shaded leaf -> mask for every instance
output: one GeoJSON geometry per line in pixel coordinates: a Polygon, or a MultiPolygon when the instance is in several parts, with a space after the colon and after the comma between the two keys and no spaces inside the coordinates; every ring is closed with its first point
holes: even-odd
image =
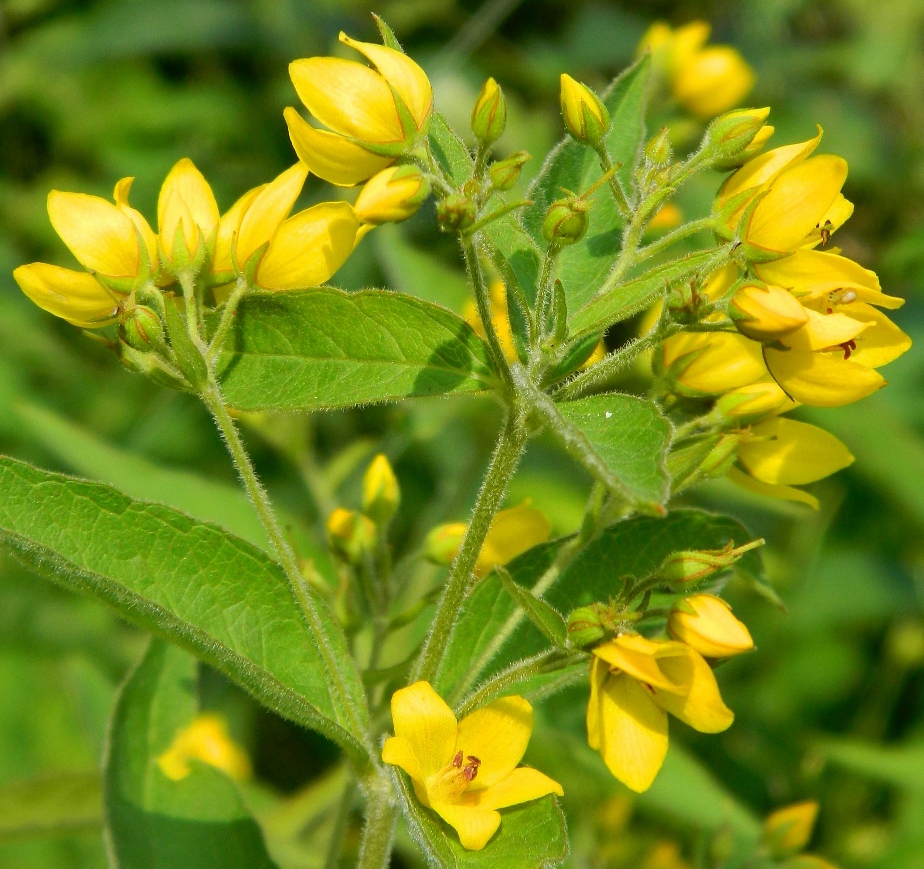
{"type": "Polygon", "coordinates": [[[0,787],[0,844],[15,840],[43,836],[64,831],[100,826],[103,820],[102,785],[99,771],[71,772],[49,775],[27,780],[13,782],[0,787]]]}

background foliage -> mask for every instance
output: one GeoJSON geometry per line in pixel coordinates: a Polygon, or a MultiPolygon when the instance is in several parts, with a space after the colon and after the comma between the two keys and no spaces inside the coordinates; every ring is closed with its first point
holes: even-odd
{"type": "MultiPolygon", "coordinates": [[[[845,155],[852,171],[845,190],[858,209],[837,240],[848,255],[879,271],[885,291],[910,299],[895,320],[919,342],[924,342],[924,197],[924,7],[916,0],[766,0],[665,2],[577,0],[379,0],[4,0],[0,19],[0,451],[50,468],[72,471],[222,523],[259,544],[260,534],[208,417],[192,397],[167,392],[121,370],[109,351],[29,304],[8,276],[14,266],[35,259],[67,263],[44,210],[50,187],[107,194],[118,177],[136,175],[135,203],[150,215],[161,179],[179,156],[190,156],[213,184],[222,206],[294,162],[280,113],[295,100],[285,69],[291,59],[334,52],[337,32],[374,39],[370,9],[382,14],[431,76],[440,109],[462,130],[482,79],[493,74],[509,96],[510,120],[501,150],[543,153],[561,134],[556,98],[561,70],[598,87],[628,63],[651,17],[711,20],[716,41],[734,43],[758,71],[752,105],[772,105],[777,143],[809,138],[818,122],[826,129],[823,149],[845,155]]],[[[583,700],[565,691],[544,708],[532,748],[534,762],[564,782],[574,837],[573,866],[675,868],[669,841],[689,860],[699,847],[721,848],[724,836],[747,835],[770,807],[814,796],[823,804],[815,849],[843,867],[909,869],[924,864],[924,521],[924,355],[914,350],[888,369],[892,388],[855,406],[810,414],[846,442],[858,459],[854,467],[817,487],[820,512],[746,499],[723,484],[695,493],[690,503],[731,509],[770,542],[765,557],[787,613],[742,587],[730,594],[760,649],[720,668],[719,680],[738,721],[725,735],[704,738],[674,723],[669,760],[652,791],[631,801],[581,739],[583,700]]],[[[96,605],[59,591],[0,555],[0,867],[104,867],[97,776],[116,688],[142,651],[145,637],[96,605]],[[37,816],[56,834],[35,827],[37,816]]],[[[411,553],[431,524],[465,516],[497,421],[494,405],[476,398],[316,415],[307,423],[252,420],[248,439],[304,556],[328,570],[318,546],[320,524],[335,505],[357,503],[360,471],[379,448],[395,462],[404,497],[395,532],[400,554],[411,553]]],[[[221,710],[253,757],[257,778],[247,790],[280,867],[317,867],[333,819],[322,809],[343,787],[330,745],[261,709],[212,671],[201,671],[198,688],[200,706],[221,710]]],[[[465,300],[458,255],[426,210],[407,225],[376,229],[332,282],[342,287],[388,286],[462,310],[465,300]]],[[[531,496],[562,534],[578,523],[588,481],[551,443],[538,442],[515,477],[510,504],[531,496]]],[[[709,202],[716,179],[705,179],[686,193],[682,205],[692,217],[709,202]]],[[[330,193],[315,179],[306,186],[308,199],[330,193]]],[[[416,866],[408,847],[397,858],[416,866]]],[[[421,566],[421,585],[435,577],[421,566]]]]}

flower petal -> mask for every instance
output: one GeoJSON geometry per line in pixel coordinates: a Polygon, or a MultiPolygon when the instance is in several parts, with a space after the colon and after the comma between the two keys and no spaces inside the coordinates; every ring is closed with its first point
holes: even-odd
{"type": "Polygon", "coordinates": [[[212,269],[213,273],[233,272],[232,246],[240,230],[240,225],[245,213],[253,201],[267,185],[262,185],[243,194],[220,219],[212,259],[212,269]]]}
{"type": "Polygon", "coordinates": [[[138,244],[135,226],[131,219],[115,205],[97,196],[52,190],[48,197],[48,212],[53,227],[76,258],[86,269],[113,278],[135,276],[139,267],[138,244]]]}
{"type": "Polygon", "coordinates": [[[13,272],[14,279],[26,295],[39,307],[79,327],[92,328],[104,326],[114,321],[118,306],[112,296],[92,275],[44,263],[33,263],[18,267],[13,272]]]}
{"type": "Polygon", "coordinates": [[[747,241],[766,250],[788,252],[796,249],[822,220],[838,196],[847,176],[847,162],[842,158],[831,154],[814,157],[786,170],[773,183],[764,199],[757,205],[746,231],[747,241]]]}
{"type": "MultiPolygon", "coordinates": [[[[812,351],[829,350],[849,342],[858,337],[870,324],[840,313],[831,313],[821,314],[809,308],[804,308],[808,315],[808,322],[804,328],[800,330],[812,351]]],[[[785,345],[790,345],[791,334],[780,340],[785,345]]]]}
{"type": "Polygon", "coordinates": [[[304,163],[299,162],[282,173],[271,182],[262,186],[241,218],[236,244],[236,252],[238,263],[241,267],[253,253],[263,244],[270,241],[282,222],[286,219],[299,196],[308,175],[308,170],[304,163]]]}
{"type": "Polygon", "coordinates": [[[333,57],[314,57],[294,61],[289,66],[290,76],[300,99],[314,117],[335,133],[377,143],[400,142],[404,137],[393,94],[384,78],[373,70],[359,62],[333,57]]]}
{"type": "Polygon", "coordinates": [[[464,756],[473,755],[481,761],[477,776],[469,786],[468,791],[478,791],[495,785],[508,776],[517,766],[525,753],[533,728],[533,713],[530,703],[519,695],[499,699],[465,717],[459,723],[454,752],[462,751],[464,756]]]}
{"type": "Polygon", "coordinates": [[[114,190],[114,198],[116,205],[133,223],[144,242],[152,271],[156,273],[158,269],[158,243],[157,236],[144,216],[128,204],[128,196],[134,178],[128,176],[116,183],[114,190]]]}
{"type": "Polygon", "coordinates": [[[725,333],[703,334],[688,333],[670,337],[663,345],[664,365],[669,366],[687,354],[696,354],[678,377],[679,385],[696,394],[719,394],[754,382],[766,375],[766,368],[762,357],[760,344],[739,334],[725,333]]]}
{"type": "Polygon", "coordinates": [[[432,108],[433,102],[433,93],[429,80],[421,67],[405,54],[383,45],[356,41],[341,32],[340,41],[360,52],[374,65],[403,101],[414,118],[419,129],[424,125],[432,108]]]}
{"type": "Polygon", "coordinates": [[[864,302],[857,302],[847,305],[843,305],[839,308],[852,318],[868,324],[869,328],[865,329],[857,338],[856,349],[851,355],[851,360],[871,368],[878,368],[893,361],[911,348],[911,338],[882,313],[864,302]]]}
{"type": "Polygon", "coordinates": [[[654,688],[654,697],[658,705],[700,732],[715,733],[726,730],[734,722],[734,715],[723,702],[713,671],[700,654],[693,649],[680,643],[686,653],[665,658],[658,663],[674,683],[686,685],[685,694],[670,693],[654,688]]]}
{"type": "Polygon", "coordinates": [[[819,509],[819,502],[817,498],[799,489],[788,486],[765,483],[754,479],[740,470],[733,467],[728,472],[727,476],[730,481],[744,489],[758,495],[803,503],[815,510],[819,509]]]}
{"type": "MultiPolygon", "coordinates": [[[[168,174],[161,188],[158,200],[158,227],[162,232],[164,228],[165,212],[170,195],[175,192],[185,205],[194,224],[199,228],[206,239],[210,239],[219,221],[219,210],[212,190],[202,174],[189,158],[183,158],[176,163],[168,174]]],[[[172,237],[167,243],[172,245],[172,237]]]]}
{"type": "Polygon", "coordinates": [[[615,669],[619,670],[644,683],[657,686],[667,690],[674,690],[677,688],[661,670],[656,659],[662,644],[637,635],[621,635],[594,649],[592,653],[615,669]]]}
{"type": "Polygon", "coordinates": [[[393,163],[394,159],[373,154],[342,136],[312,127],[293,108],[287,108],[284,113],[292,144],[299,158],[308,168],[311,173],[333,184],[341,186],[353,186],[367,179],[393,163]]]}
{"type": "Polygon", "coordinates": [[[419,764],[420,775],[424,779],[439,771],[452,760],[456,738],[457,726],[456,718],[449,707],[427,682],[421,681],[395,692],[390,702],[395,735],[404,738],[411,746],[419,764]]]}
{"type": "Polygon", "coordinates": [[[474,808],[464,805],[441,803],[435,803],[432,807],[440,817],[456,830],[463,848],[470,850],[481,850],[496,832],[501,822],[501,815],[495,810],[474,808]]]}
{"type": "Polygon", "coordinates": [[[409,740],[403,737],[398,736],[387,738],[383,746],[382,755],[383,762],[400,767],[416,782],[423,782],[419,761],[409,740]]]}
{"type": "Polygon", "coordinates": [[[819,480],[849,466],[855,460],[848,449],[833,435],[813,425],[776,416],[752,427],[754,439],[743,440],[738,449],[738,458],[753,478],[770,484],[802,485],[819,480]]]}
{"type": "Polygon", "coordinates": [[[600,750],[603,741],[601,711],[602,695],[603,688],[609,675],[609,668],[603,660],[596,656],[592,656],[590,672],[590,693],[586,717],[586,721],[588,744],[593,750],[600,750]]]}
{"type": "Polygon", "coordinates": [[[601,726],[603,741],[599,750],[610,772],[619,780],[636,792],[645,791],[652,783],[663,762],[668,746],[668,732],[667,715],[654,701],[648,690],[633,678],[625,674],[617,674],[609,676],[601,693],[601,726]]]}
{"type": "Polygon", "coordinates": [[[462,803],[478,808],[489,809],[498,809],[520,804],[554,793],[559,796],[563,796],[563,790],[560,784],[536,769],[525,767],[521,767],[513,770],[506,778],[486,789],[478,790],[470,789],[463,794],[462,803]]]}
{"type": "Polygon", "coordinates": [[[265,289],[284,290],[316,286],[328,280],[340,267],[352,253],[359,223],[351,206],[344,202],[329,202],[317,205],[303,211],[284,221],[279,227],[257,270],[256,283],[265,289]]]}

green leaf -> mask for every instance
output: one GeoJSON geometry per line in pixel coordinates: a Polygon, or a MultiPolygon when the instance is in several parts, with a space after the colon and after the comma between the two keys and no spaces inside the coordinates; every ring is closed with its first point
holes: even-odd
{"type": "Polygon", "coordinates": [[[569,322],[572,338],[600,332],[612,325],[625,320],[644,310],[663,296],[668,288],[686,281],[714,264],[716,252],[712,250],[690,254],[677,260],[666,263],[653,269],[641,276],[618,286],[608,293],[594,298],[573,314],[569,322]]]}
{"type": "Polygon", "coordinates": [[[567,627],[562,615],[545,601],[535,595],[528,589],[515,582],[507,570],[501,567],[497,569],[498,576],[504,588],[517,604],[549,641],[560,648],[564,648],[567,643],[567,627]]]}
{"type": "Polygon", "coordinates": [[[910,741],[900,745],[885,746],[859,740],[841,739],[827,739],[820,744],[823,752],[830,762],[869,778],[909,791],[924,795],[924,777],[920,774],[924,767],[924,741],[910,741]]]}
{"type": "Polygon", "coordinates": [[[449,126],[444,117],[439,112],[433,112],[430,123],[429,136],[430,147],[434,156],[449,175],[455,185],[461,187],[472,175],[474,168],[472,156],[463,142],[449,126]]]}
{"type": "Polygon", "coordinates": [[[119,869],[270,869],[275,866],[267,853],[260,829],[246,809],[232,781],[223,773],[204,763],[192,761],[190,775],[176,782],[166,776],[160,768],[157,759],[170,748],[178,732],[189,725],[197,713],[197,662],[186,653],[159,640],[153,640],[143,660],[125,683],[113,713],[105,769],[106,817],[112,858],[119,869]]]}
{"type": "Polygon", "coordinates": [[[99,772],[95,770],[87,772],[70,772],[49,775],[23,781],[13,782],[0,787],[0,845],[16,840],[44,836],[61,832],[101,826],[103,818],[102,785],[99,772]]]}
{"type": "MultiPolygon", "coordinates": [[[[541,595],[557,611],[567,613],[579,606],[610,599],[622,590],[625,576],[640,578],[652,575],[671,552],[689,549],[720,549],[732,541],[738,545],[753,538],[749,531],[735,519],[683,508],[672,512],[663,519],[638,516],[606,528],[571,561],[554,584],[541,595]]],[[[494,573],[480,581],[465,603],[433,687],[452,704],[466,695],[472,686],[494,676],[518,660],[549,649],[549,643],[530,621],[525,619],[494,573]]],[[[532,548],[506,566],[513,580],[528,590],[541,580],[568,538],[532,548]]],[[[750,551],[735,566],[746,575],[762,576],[761,557],[757,551],[750,551]]]]}
{"type": "Polygon", "coordinates": [[[398,400],[409,397],[478,392],[494,384],[487,348],[465,321],[444,308],[410,296],[375,289],[349,293],[327,287],[282,293],[255,293],[244,298],[217,370],[229,405],[242,410],[305,411],[398,400]]]}
{"type": "Polygon", "coordinates": [[[535,304],[543,254],[547,246],[543,239],[536,243],[525,230],[515,215],[511,214],[490,223],[484,231],[491,243],[488,249],[492,261],[507,286],[515,284],[520,287],[523,295],[531,305],[535,304]]]}
{"type": "Polygon", "coordinates": [[[670,423],[652,402],[624,394],[606,394],[558,404],[557,409],[569,427],[566,431],[557,433],[571,453],[608,487],[625,497],[654,506],[664,504],[669,494],[669,483],[665,463],[672,432],[670,423]]]}
{"type": "MultiPolygon", "coordinates": [[[[325,676],[321,654],[309,636],[281,568],[260,550],[214,525],[199,522],[174,509],[131,499],[111,487],[44,471],[15,460],[0,456],[0,539],[20,560],[46,578],[107,603],[136,624],[176,641],[242,685],[266,706],[291,719],[323,733],[358,757],[366,755],[357,738],[342,726],[325,676]]],[[[362,708],[362,687],[338,628],[322,601],[318,607],[358,708],[362,708]]]]}
{"type": "MultiPolygon", "coordinates": [[[[620,248],[623,222],[609,188],[605,186],[594,194],[588,234],[581,241],[564,249],[558,260],[558,276],[564,285],[570,310],[575,311],[587,302],[599,289],[620,248]]],[[[606,144],[613,163],[622,165],[616,174],[626,191],[631,191],[632,177],[645,137],[645,114],[650,64],[646,56],[618,76],[603,97],[612,121],[606,144]]],[[[541,231],[543,221],[550,204],[563,196],[562,188],[578,193],[588,188],[602,173],[599,158],[593,150],[567,136],[553,151],[528,193],[535,204],[524,212],[523,225],[541,249],[545,246],[541,231]]]]}
{"type": "Polygon", "coordinates": [[[431,867],[439,869],[551,869],[561,865],[568,856],[569,848],[564,814],[554,797],[549,796],[521,805],[501,810],[502,822],[497,832],[481,851],[470,851],[463,849],[455,832],[430,810],[420,805],[408,784],[406,777],[396,770],[394,776],[397,790],[410,831],[431,867]]]}

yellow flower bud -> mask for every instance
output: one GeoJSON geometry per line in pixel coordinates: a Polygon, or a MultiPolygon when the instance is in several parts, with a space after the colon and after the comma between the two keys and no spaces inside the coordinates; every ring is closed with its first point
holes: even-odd
{"type": "Polygon", "coordinates": [[[376,525],[363,514],[343,508],[337,508],[330,515],[327,525],[328,536],[331,548],[335,553],[350,563],[357,563],[361,558],[363,553],[372,549],[376,538],[376,525]]]}
{"type": "Polygon", "coordinates": [[[664,127],[645,145],[645,158],[656,166],[665,166],[670,162],[671,156],[670,133],[668,127],[664,127]]]}
{"type": "Polygon", "coordinates": [[[576,197],[555,201],[548,209],[542,228],[542,234],[549,243],[553,242],[559,245],[568,245],[578,242],[585,234],[589,225],[589,205],[583,200],[576,197]]]}
{"type": "Polygon", "coordinates": [[[768,816],[764,822],[763,839],[765,845],[774,857],[781,859],[795,854],[803,850],[808,844],[814,828],[819,809],[818,803],[814,801],[806,801],[778,809],[768,816]]]}
{"type": "Polygon", "coordinates": [[[417,166],[405,165],[386,169],[378,173],[367,182],[361,191],[354,207],[356,215],[362,223],[376,225],[387,222],[400,222],[413,216],[430,193],[430,184],[417,166]]]}
{"type": "Polygon", "coordinates": [[[802,304],[787,290],[771,285],[745,284],[736,291],[728,307],[728,312],[736,327],[743,335],[758,341],[775,341],[803,326],[808,322],[808,314],[802,304]]]}
{"type": "Polygon", "coordinates": [[[770,133],[763,134],[764,129],[772,133],[772,127],[765,127],[764,123],[770,112],[769,107],[761,109],[742,109],[726,113],[712,121],[707,129],[703,143],[704,150],[711,156],[726,160],[734,158],[753,145],[760,134],[765,142],[770,133]]]}
{"type": "Polygon", "coordinates": [[[451,564],[458,552],[459,547],[467,529],[467,524],[458,522],[439,525],[432,529],[427,536],[424,548],[427,558],[433,563],[444,566],[451,564]]]}
{"type": "Polygon", "coordinates": [[[418,137],[425,133],[432,109],[432,88],[423,70],[404,53],[385,46],[355,41],[341,32],[340,40],[363,55],[373,66],[336,57],[316,57],[294,61],[289,68],[291,78],[299,97],[308,110],[327,130],[309,125],[293,108],[286,108],[285,116],[293,146],[300,159],[312,173],[334,184],[353,187],[395,162],[396,158],[411,148],[418,137]]]}
{"type": "Polygon", "coordinates": [[[591,605],[580,607],[572,611],[569,617],[567,629],[569,644],[576,648],[583,648],[591,645],[602,639],[606,635],[609,618],[609,609],[602,604],[596,603],[591,605]]]}
{"type": "Polygon", "coordinates": [[[506,102],[501,88],[493,78],[489,78],[485,83],[476,101],[471,118],[471,128],[476,137],[486,145],[491,145],[501,136],[505,129],[507,118],[507,111],[506,102]]]}
{"type": "Polygon", "coordinates": [[[757,416],[761,417],[786,411],[797,406],[796,402],[792,401],[778,384],[770,378],[731,391],[720,397],[716,403],[716,408],[727,416],[735,418],[757,416]]]}
{"type": "Polygon", "coordinates": [[[496,190],[505,191],[515,186],[521,174],[523,166],[532,157],[526,151],[519,151],[507,158],[492,165],[489,171],[489,175],[492,187],[496,190]]]}
{"type": "Polygon", "coordinates": [[[589,88],[566,74],[562,74],[560,78],[561,88],[560,97],[562,113],[566,128],[572,137],[578,141],[592,146],[598,144],[607,134],[611,124],[608,110],[596,94],[589,88]]]}
{"type": "Polygon", "coordinates": [[[384,454],[378,454],[369,465],[363,479],[363,512],[378,525],[386,525],[395,514],[400,502],[400,489],[397,479],[391,466],[384,454]]]}
{"type": "Polygon", "coordinates": [[[669,202],[660,208],[649,222],[647,228],[648,230],[663,231],[669,230],[678,227],[683,221],[683,214],[680,208],[675,203],[669,202]]]}
{"type": "Polygon", "coordinates": [[[673,93],[677,100],[690,112],[700,117],[706,118],[719,114],[740,102],[753,86],[755,79],[753,71],[736,50],[729,46],[711,46],[698,51],[678,68],[673,81],[673,93]]]}
{"type": "Polygon", "coordinates": [[[722,599],[713,595],[703,594],[689,597],[671,611],[666,628],[671,637],[690,646],[706,658],[722,658],[734,656],[751,650],[754,646],[753,640],[745,625],[732,614],[730,606],[722,599]]]}
{"type": "Polygon", "coordinates": [[[775,131],[774,126],[765,124],[760,128],[751,141],[743,150],[731,156],[717,159],[712,164],[713,168],[719,171],[725,171],[739,168],[760,154],[766,144],[775,131]]]}
{"type": "Polygon", "coordinates": [[[201,173],[187,157],[175,164],[162,185],[158,201],[159,246],[162,260],[166,267],[175,274],[186,269],[199,269],[207,254],[207,250],[212,248],[219,221],[219,210],[212,190],[201,173]]]}
{"type": "Polygon", "coordinates": [[[160,318],[152,309],[144,306],[136,306],[131,313],[122,323],[121,333],[123,338],[131,347],[142,352],[148,352],[154,349],[164,349],[164,330],[160,318]]]}
{"type": "Polygon", "coordinates": [[[197,760],[219,769],[231,778],[240,781],[249,778],[251,771],[250,761],[243,749],[231,739],[224,719],[217,715],[204,713],[198,715],[189,725],[177,734],[170,748],[158,758],[158,765],[165,776],[174,781],[180,781],[191,773],[190,760],[197,760]]]}

